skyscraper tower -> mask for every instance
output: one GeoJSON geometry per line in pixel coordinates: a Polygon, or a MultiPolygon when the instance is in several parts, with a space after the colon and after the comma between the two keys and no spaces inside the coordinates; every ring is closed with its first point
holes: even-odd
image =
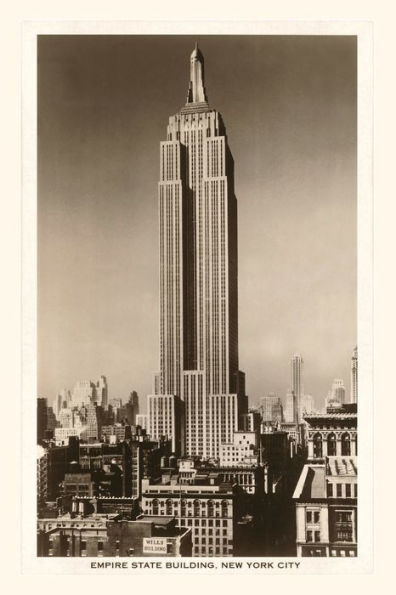
{"type": "Polygon", "coordinates": [[[159,212],[160,243],[160,369],[155,378],[154,389],[155,395],[172,395],[181,401],[181,448],[186,454],[207,457],[217,456],[220,443],[232,441],[232,432],[237,428],[238,417],[246,403],[243,373],[238,368],[237,224],[237,203],[234,191],[234,162],[228,145],[225,127],[220,113],[209,107],[204,82],[204,59],[196,44],[190,58],[190,79],[186,103],[179,113],[169,118],[166,141],[161,142],[160,151],[159,212]]]}
{"type": "Polygon", "coordinates": [[[358,350],[356,345],[353,351],[351,362],[351,376],[350,399],[350,403],[357,403],[358,393],[358,350]]]}
{"type": "Polygon", "coordinates": [[[291,390],[294,394],[297,408],[298,424],[301,420],[300,418],[301,406],[301,398],[303,394],[302,376],[303,364],[303,360],[300,354],[295,354],[291,360],[291,390]]]}

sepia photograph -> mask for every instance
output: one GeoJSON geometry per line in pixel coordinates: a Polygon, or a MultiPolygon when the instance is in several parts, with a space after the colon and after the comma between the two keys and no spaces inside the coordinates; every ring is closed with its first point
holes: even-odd
{"type": "Polygon", "coordinates": [[[36,470],[35,529],[31,521],[36,558],[90,558],[91,568],[127,568],[142,568],[158,559],[169,568],[214,569],[218,558],[224,568],[233,568],[232,557],[261,570],[278,558],[278,568],[298,569],[301,558],[358,558],[358,401],[361,392],[358,335],[358,34],[184,34],[37,34],[37,298],[36,423],[35,428],[36,470]]]}

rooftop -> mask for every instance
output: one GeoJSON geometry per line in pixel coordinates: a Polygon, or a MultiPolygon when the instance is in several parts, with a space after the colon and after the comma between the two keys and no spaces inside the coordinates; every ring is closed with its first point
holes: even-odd
{"type": "Polygon", "coordinates": [[[293,499],[320,499],[327,498],[327,494],[326,479],[330,477],[338,477],[340,476],[357,477],[357,459],[352,457],[327,457],[324,463],[313,464],[315,463],[306,464],[301,473],[293,495],[293,499]]]}
{"type": "Polygon", "coordinates": [[[326,470],[326,474],[329,476],[357,476],[357,461],[355,457],[336,457],[328,457],[327,461],[326,470]]]}
{"type": "Polygon", "coordinates": [[[323,419],[340,418],[338,419],[345,418],[349,418],[353,419],[353,418],[357,419],[357,413],[349,413],[336,412],[332,413],[311,413],[303,415],[304,419],[323,419]]]}

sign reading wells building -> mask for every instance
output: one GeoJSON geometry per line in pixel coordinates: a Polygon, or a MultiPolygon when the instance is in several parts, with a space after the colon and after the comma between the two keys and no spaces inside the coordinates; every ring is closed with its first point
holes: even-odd
{"type": "Polygon", "coordinates": [[[167,553],[167,539],[162,537],[158,537],[154,538],[143,538],[143,553],[151,553],[160,554],[167,553]]]}

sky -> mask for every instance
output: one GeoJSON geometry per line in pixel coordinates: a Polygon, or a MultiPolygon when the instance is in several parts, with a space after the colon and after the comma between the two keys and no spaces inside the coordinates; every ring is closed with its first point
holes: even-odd
{"type": "Polygon", "coordinates": [[[152,392],[152,373],[158,370],[159,332],[159,272],[157,188],[159,177],[159,143],[166,138],[167,121],[185,104],[189,75],[189,56],[197,40],[205,59],[205,84],[210,106],[222,113],[235,163],[235,178],[238,212],[239,358],[251,406],[272,391],[283,399],[290,385],[290,359],[297,351],[304,359],[303,381],[305,392],[313,395],[320,408],[334,378],[343,378],[349,395],[350,361],[357,335],[356,37],[348,36],[135,36],[59,35],[38,38],[38,395],[52,400],[63,387],[72,388],[76,381],[107,375],[110,397],[125,398],[135,388],[145,409],[145,396],[152,392]]]}

